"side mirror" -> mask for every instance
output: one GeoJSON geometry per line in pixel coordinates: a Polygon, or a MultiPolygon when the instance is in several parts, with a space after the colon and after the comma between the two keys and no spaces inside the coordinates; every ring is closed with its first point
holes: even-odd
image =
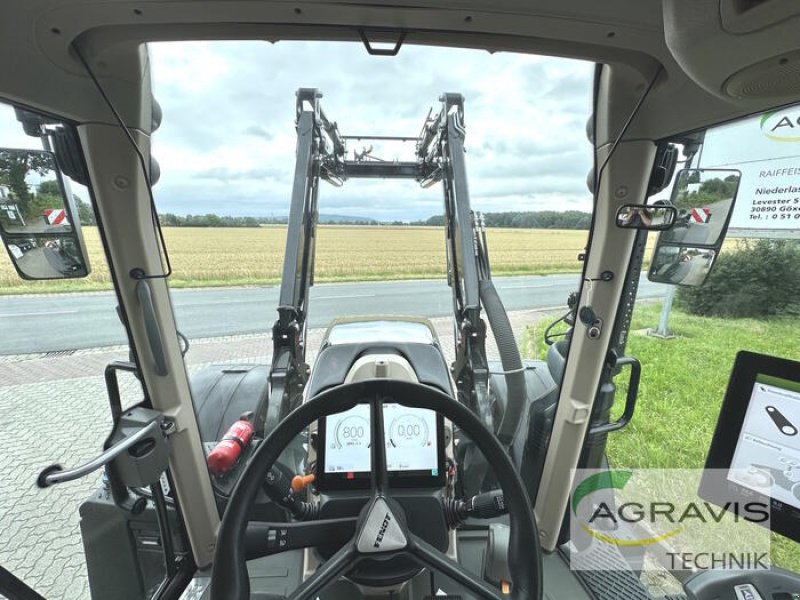
{"type": "Polygon", "coordinates": [[[688,286],[701,286],[710,272],[716,258],[716,251],[712,249],[703,249],[694,247],[662,246],[656,250],[651,261],[648,277],[651,281],[688,286]]]}
{"type": "Polygon", "coordinates": [[[678,213],[671,228],[662,232],[658,238],[647,277],[652,281],[664,283],[691,286],[702,285],[710,272],[721,249],[738,191],[741,174],[738,170],[705,169],[686,169],[678,173],[671,197],[671,203],[678,213]]]}
{"type": "Polygon", "coordinates": [[[677,216],[677,210],[671,206],[657,206],[635,205],[631,204],[621,206],[618,211],[616,217],[616,225],[621,228],[628,228],[655,231],[662,231],[670,229],[675,221],[677,216]]]}
{"type": "Polygon", "coordinates": [[[53,154],[45,151],[6,149],[0,148],[0,236],[18,273],[25,280],[43,280],[85,277],[90,270],[84,243],[71,201],[68,197],[53,154]]]}

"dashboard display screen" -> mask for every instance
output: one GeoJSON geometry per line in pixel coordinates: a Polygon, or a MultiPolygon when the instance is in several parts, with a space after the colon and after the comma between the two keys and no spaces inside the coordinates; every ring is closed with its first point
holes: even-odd
{"type": "Polygon", "coordinates": [[[800,509],[800,383],[758,373],[752,389],[750,400],[732,460],[729,479],[755,491],[769,490],[772,498],[800,509]]]}
{"type": "MultiPolygon", "coordinates": [[[[394,403],[385,403],[384,408],[384,426],[387,466],[393,482],[402,484],[403,480],[409,485],[438,485],[442,477],[443,464],[442,419],[434,411],[407,407],[394,403]]],[[[322,487],[335,481],[368,481],[371,468],[370,437],[371,429],[370,404],[360,404],[345,412],[328,416],[320,422],[318,459],[322,464],[322,487]]]]}
{"type": "Polygon", "coordinates": [[[699,491],[700,497],[735,513],[737,506],[756,501],[768,504],[770,509],[769,528],[777,533],[800,542],[800,416],[800,362],[740,350],[737,355],[707,459],[699,491]]]}

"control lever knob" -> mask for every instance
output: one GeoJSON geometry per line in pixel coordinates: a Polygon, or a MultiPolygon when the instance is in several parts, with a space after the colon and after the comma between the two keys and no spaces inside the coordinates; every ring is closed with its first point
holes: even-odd
{"type": "Polygon", "coordinates": [[[483,519],[487,519],[497,517],[507,513],[507,508],[504,501],[504,495],[502,490],[493,490],[493,491],[475,495],[467,502],[467,516],[483,519]]]}
{"type": "Polygon", "coordinates": [[[304,476],[300,475],[295,476],[291,481],[291,488],[295,493],[299,493],[306,487],[315,481],[315,474],[309,474],[304,476]]]}
{"type": "Polygon", "coordinates": [[[319,507],[311,504],[300,499],[294,492],[291,484],[287,477],[277,467],[272,467],[265,477],[264,486],[264,491],[274,502],[290,511],[294,518],[300,520],[304,521],[317,519],[319,515],[319,507]]]}
{"type": "Polygon", "coordinates": [[[445,518],[450,528],[455,529],[464,522],[467,518],[490,519],[506,514],[507,510],[504,499],[503,490],[494,490],[489,492],[478,494],[466,501],[449,499],[444,502],[445,518]]]}

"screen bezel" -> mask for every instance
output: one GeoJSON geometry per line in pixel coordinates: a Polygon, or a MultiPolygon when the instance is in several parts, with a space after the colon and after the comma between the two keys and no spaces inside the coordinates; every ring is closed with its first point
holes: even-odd
{"type": "MultiPolygon", "coordinates": [[[[326,417],[321,417],[318,422],[317,432],[315,486],[320,492],[368,489],[370,484],[370,472],[354,472],[351,480],[346,473],[325,473],[326,433],[326,417]]],[[[446,481],[446,469],[444,419],[441,414],[436,413],[436,430],[438,475],[432,476],[429,470],[401,471],[389,471],[389,487],[404,488],[436,488],[443,487],[446,481]]],[[[386,399],[384,403],[405,405],[393,399],[386,399]]]]}
{"type": "Polygon", "coordinates": [[[729,471],[743,426],[756,380],[759,375],[775,377],[800,384],[800,362],[740,350],[736,358],[709,451],[698,495],[702,498],[719,506],[725,506],[731,497],[719,498],[715,495],[723,488],[728,494],[738,496],[749,501],[756,500],[770,505],[770,530],[800,543],[800,509],[763,495],[747,487],[729,480],[720,483],[713,476],[714,470],[729,471]]]}

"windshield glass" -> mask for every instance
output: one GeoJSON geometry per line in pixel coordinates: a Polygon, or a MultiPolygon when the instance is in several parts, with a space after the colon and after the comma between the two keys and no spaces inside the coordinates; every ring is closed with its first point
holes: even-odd
{"type": "MultiPolygon", "coordinates": [[[[444,92],[463,95],[465,163],[471,209],[483,213],[492,274],[520,344],[530,349],[552,315],[563,310],[568,296],[577,286],[591,218],[591,196],[584,181],[593,161],[584,128],[591,109],[592,63],[485,51],[406,46],[395,59],[369,56],[361,44],[286,42],[202,42],[150,44],[154,93],[164,113],[161,125],[151,138],[162,176],[153,189],[173,272],[169,280],[178,328],[189,344],[186,359],[196,407],[212,395],[218,376],[233,377],[259,397],[273,353],[272,327],[276,320],[296,162],[296,91],[307,86],[320,89],[325,114],[347,137],[347,159],[386,165],[417,161],[416,144],[427,117],[437,114],[444,92]],[[372,140],[371,135],[406,139],[372,140]]],[[[0,341],[0,399],[6,419],[5,439],[16,440],[13,428],[32,417],[62,451],[53,455],[51,444],[34,444],[22,457],[10,447],[1,455],[14,458],[16,467],[0,494],[0,512],[18,523],[0,533],[0,562],[47,597],[86,598],[90,579],[98,591],[122,585],[145,593],[159,585],[164,570],[152,511],[112,529],[103,512],[112,506],[101,472],[72,484],[27,494],[39,470],[55,461],[71,467],[94,456],[111,427],[102,370],[110,360],[128,358],[127,337],[115,309],[116,301],[88,191],[72,182],[91,269],[87,277],[46,282],[21,282],[10,261],[1,263],[3,337],[0,341]],[[97,549],[130,534],[133,545],[114,546],[139,561],[140,574],[108,570],[97,549]],[[41,511],[44,496],[51,509],[41,511]]],[[[313,287],[306,325],[306,360],[312,365],[327,327],[337,318],[364,315],[410,316],[433,323],[410,334],[389,320],[361,328],[399,343],[438,340],[447,365],[455,358],[453,294],[449,286],[442,184],[376,177],[320,184],[313,287]]],[[[23,134],[11,108],[3,109],[0,147],[39,148],[38,141],[23,134]]],[[[205,449],[213,447],[239,413],[206,417],[198,412],[205,449]]],[[[143,398],[138,381],[128,373],[119,375],[125,407],[143,398]]],[[[486,341],[491,370],[503,373],[492,335],[486,341]]],[[[330,342],[344,345],[357,325],[339,329],[330,342]]]]}
{"type": "MultiPolygon", "coordinates": [[[[320,107],[345,143],[344,160],[372,167],[414,166],[423,125],[440,110],[443,93],[462,94],[467,197],[472,210],[483,212],[492,276],[520,340],[564,304],[576,287],[591,217],[591,195],[584,184],[593,159],[584,128],[590,112],[593,64],[561,59],[444,48],[404,47],[396,58],[370,56],[359,43],[301,43],[218,42],[150,44],[155,96],[163,110],[163,122],[153,136],[153,154],[161,166],[162,176],[154,191],[173,270],[170,285],[179,328],[193,343],[186,357],[193,373],[213,362],[263,362],[272,352],[271,326],[278,316],[287,227],[295,179],[306,175],[297,165],[298,133],[296,129],[298,93],[313,87],[321,92],[320,107]]],[[[319,189],[312,286],[307,311],[307,359],[311,364],[326,329],[336,318],[369,315],[405,315],[432,319],[448,361],[454,360],[453,295],[447,280],[448,265],[442,184],[419,176],[359,178],[353,166],[346,176],[323,177],[319,189]]],[[[487,342],[490,358],[498,357],[491,334],[487,342]]]]}

